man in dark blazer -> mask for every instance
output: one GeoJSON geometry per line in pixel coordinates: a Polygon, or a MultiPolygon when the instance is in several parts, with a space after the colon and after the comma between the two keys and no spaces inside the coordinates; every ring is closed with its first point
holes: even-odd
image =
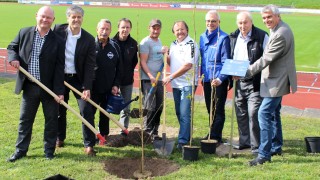
{"type": "Polygon", "coordinates": [[[64,77],[63,68],[64,70],[64,47],[60,39],[55,33],[51,31],[51,26],[55,18],[54,15],[54,11],[48,6],[44,6],[39,9],[36,15],[37,26],[33,27],[29,27],[21,29],[16,37],[8,46],[8,60],[11,66],[17,68],[22,67],[48,88],[58,95],[60,99],[55,99],[42,89],[34,82],[27,78],[22,72],[18,72],[16,84],[15,93],[18,94],[23,90],[20,115],[20,121],[18,131],[18,137],[16,143],[16,151],[8,160],[9,162],[13,162],[25,156],[26,156],[32,136],[32,128],[40,102],[41,102],[45,119],[44,136],[44,150],[46,158],[50,159],[54,158],[55,147],[55,143],[57,135],[57,127],[58,105],[57,101],[63,100],[64,87],[63,83],[64,77]]]}
{"type": "Polygon", "coordinates": [[[248,163],[251,167],[260,164],[271,161],[271,156],[276,155],[280,155],[282,152],[283,139],[282,134],[282,129],[280,113],[282,97],[287,94],[296,92],[297,88],[297,82],[294,51],[294,36],[289,26],[281,20],[279,9],[273,5],[268,5],[262,8],[261,13],[263,21],[267,28],[270,29],[270,38],[261,58],[257,60],[254,64],[250,65],[247,74],[248,77],[252,76],[261,71],[261,77],[260,94],[263,100],[258,112],[258,117],[260,129],[260,144],[258,157],[248,163]]]}
{"type": "MultiPolygon", "coordinates": [[[[78,6],[70,6],[66,12],[68,24],[56,25],[54,31],[63,38],[65,46],[65,67],[64,71],[65,75],[65,81],[78,90],[83,93],[81,97],[75,93],[74,94],[77,100],[81,115],[94,127],[94,121],[92,109],[86,99],[91,97],[92,84],[94,77],[94,71],[96,64],[95,60],[96,56],[95,47],[95,41],[93,36],[83,29],[81,28],[84,12],[82,8],[78,6]]],[[[61,147],[64,145],[64,141],[66,137],[66,109],[63,105],[59,107],[58,130],[57,147],[61,147]]],[[[85,153],[91,156],[95,155],[93,148],[95,144],[95,134],[86,126],[82,124],[85,153]]],[[[65,94],[64,92],[65,101],[68,102],[70,89],[65,87],[65,94]]]]}

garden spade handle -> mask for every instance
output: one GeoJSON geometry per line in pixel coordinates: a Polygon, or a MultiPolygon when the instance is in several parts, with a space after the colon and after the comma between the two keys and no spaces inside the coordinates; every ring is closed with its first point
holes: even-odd
{"type": "MultiPolygon", "coordinates": [[[[64,106],[74,114],[90,129],[99,139],[99,140],[104,142],[106,141],[105,139],[92,125],[85,119],[76,111],[65,102],[66,101],[61,100],[60,103],[61,104],[64,106]]],[[[38,80],[35,78],[33,76],[20,66],[19,65],[19,70],[39,86],[53,97],[56,99],[60,99],[59,98],[57,95],[44,85],[38,80]]]]}
{"type": "MultiPolygon", "coordinates": [[[[110,114],[97,104],[89,98],[85,100],[87,101],[95,107],[101,112],[109,118],[120,127],[125,134],[128,135],[129,132],[128,131],[124,126],[117,121],[117,119],[116,119],[110,114]]],[[[80,92],[72,86],[65,81],[64,82],[65,86],[66,86],[70,89],[75,92],[79,95],[82,96],[82,93],[80,92]]]]}

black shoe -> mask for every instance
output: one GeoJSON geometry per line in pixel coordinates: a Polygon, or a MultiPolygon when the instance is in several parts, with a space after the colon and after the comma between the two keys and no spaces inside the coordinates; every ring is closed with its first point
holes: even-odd
{"type": "Polygon", "coordinates": [[[7,162],[14,162],[19,159],[20,159],[26,156],[26,153],[14,153],[8,160],[7,158],[7,162]]]}
{"type": "Polygon", "coordinates": [[[258,157],[257,158],[253,159],[255,160],[249,161],[249,166],[255,166],[264,164],[266,162],[270,162],[272,161],[264,158],[258,157]]]}
{"type": "Polygon", "coordinates": [[[55,158],[53,157],[55,157],[53,153],[47,153],[46,152],[45,157],[47,160],[51,160],[55,158]]]}
{"type": "Polygon", "coordinates": [[[182,151],[184,145],[185,145],[187,144],[180,143],[177,145],[177,149],[180,151],[182,151]]]}
{"type": "Polygon", "coordinates": [[[279,152],[271,152],[271,156],[281,156],[282,155],[282,151],[277,151],[279,152]]]}

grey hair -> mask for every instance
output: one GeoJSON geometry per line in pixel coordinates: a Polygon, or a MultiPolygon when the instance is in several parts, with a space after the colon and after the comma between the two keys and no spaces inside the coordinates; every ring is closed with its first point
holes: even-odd
{"type": "Polygon", "coordinates": [[[206,15],[205,18],[206,19],[208,18],[206,17],[212,14],[213,14],[217,15],[218,19],[219,20],[220,20],[220,16],[218,12],[215,10],[209,10],[206,15]]]}
{"type": "MultiPolygon", "coordinates": [[[[121,22],[126,22],[130,24],[130,28],[132,28],[132,23],[130,19],[126,18],[121,18],[118,22],[118,29],[121,22]]],[[[110,24],[111,24],[111,23],[110,22],[110,24]]]]}
{"type": "Polygon", "coordinates": [[[74,13],[78,13],[82,15],[83,17],[84,15],[84,11],[81,7],[76,5],[73,5],[69,7],[66,12],[66,16],[68,17],[72,14],[74,13]]]}
{"type": "Polygon", "coordinates": [[[246,15],[246,17],[248,17],[251,21],[252,23],[253,21],[253,19],[251,13],[248,11],[242,11],[238,13],[237,16],[237,21],[241,15],[246,15]]]}
{"type": "Polygon", "coordinates": [[[268,5],[263,7],[261,11],[261,13],[271,12],[275,15],[280,15],[280,11],[279,11],[278,7],[272,4],[270,4],[268,5]]]}
{"type": "Polygon", "coordinates": [[[108,19],[102,19],[98,22],[97,27],[98,29],[99,27],[102,23],[109,23],[111,27],[111,21],[108,19]]]}

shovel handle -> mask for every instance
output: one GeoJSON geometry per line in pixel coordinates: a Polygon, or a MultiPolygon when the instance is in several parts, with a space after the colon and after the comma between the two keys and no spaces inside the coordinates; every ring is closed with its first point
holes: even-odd
{"type": "MultiPolygon", "coordinates": [[[[117,119],[116,119],[110,114],[93,101],[89,98],[87,98],[86,101],[87,101],[91,104],[96,108],[110,119],[120,127],[124,133],[128,135],[129,132],[128,131],[124,126],[117,121],[117,119]]],[[[64,84],[70,89],[75,92],[79,95],[82,96],[82,93],[69,84],[65,81],[64,80],[64,84]]]]}
{"type": "MultiPolygon", "coordinates": [[[[105,142],[105,138],[102,136],[101,135],[90,123],[86,120],[76,111],[65,102],[66,101],[61,100],[60,103],[61,104],[64,106],[74,114],[90,129],[99,139],[100,140],[105,142]]],[[[19,70],[39,86],[53,97],[56,99],[59,99],[59,97],[53,92],[38,80],[35,78],[33,76],[20,66],[19,69],[19,70]]]]}

